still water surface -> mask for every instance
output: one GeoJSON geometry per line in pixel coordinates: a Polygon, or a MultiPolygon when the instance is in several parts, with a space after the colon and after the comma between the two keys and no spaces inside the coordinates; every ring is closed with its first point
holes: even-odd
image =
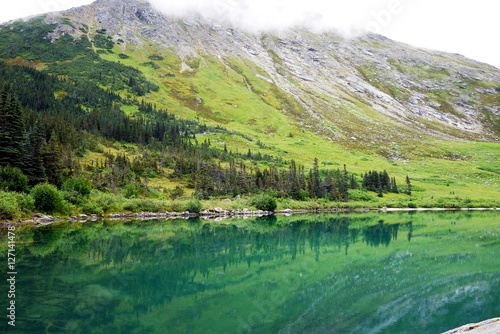
{"type": "MultiPolygon", "coordinates": [[[[198,219],[170,221],[63,223],[17,232],[16,259],[17,264],[16,301],[16,329],[7,328],[5,319],[1,326],[13,333],[340,333],[439,333],[469,322],[475,322],[500,315],[500,214],[496,212],[400,212],[329,215],[299,215],[288,217],[268,217],[211,222],[198,219]]],[[[6,253],[6,237],[2,231],[2,254],[6,253]]],[[[2,284],[2,296],[6,295],[6,284],[2,284]]]]}

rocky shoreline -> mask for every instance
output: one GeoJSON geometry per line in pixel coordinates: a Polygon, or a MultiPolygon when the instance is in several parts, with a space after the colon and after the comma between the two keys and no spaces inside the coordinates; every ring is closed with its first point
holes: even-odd
{"type": "Polygon", "coordinates": [[[337,208],[323,209],[301,209],[297,210],[287,209],[274,211],[250,210],[246,209],[240,210],[225,210],[221,208],[216,208],[203,211],[199,213],[181,212],[162,212],[156,213],[152,212],[132,213],[121,213],[102,215],[98,215],[94,214],[90,215],[82,214],[63,218],[37,213],[32,214],[32,218],[28,219],[13,221],[4,221],[0,222],[0,227],[29,224],[33,227],[41,226],[64,221],[84,223],[88,221],[107,220],[140,220],[163,219],[185,219],[197,217],[218,221],[228,218],[245,218],[266,216],[273,215],[285,215],[313,213],[340,213],[357,212],[380,211],[384,212],[409,211],[489,211],[500,210],[500,208],[385,208],[345,208],[341,209],[337,208]]]}
{"type": "Polygon", "coordinates": [[[442,333],[443,334],[457,334],[461,333],[480,334],[491,334],[500,333],[500,318],[494,318],[478,323],[468,324],[452,330],[442,333]]]}

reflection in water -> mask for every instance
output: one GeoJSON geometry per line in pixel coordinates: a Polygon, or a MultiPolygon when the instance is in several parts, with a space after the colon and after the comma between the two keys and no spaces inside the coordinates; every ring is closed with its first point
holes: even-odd
{"type": "MultiPolygon", "coordinates": [[[[19,272],[23,273],[18,284],[19,294],[19,327],[33,333],[164,333],[166,324],[177,323],[168,333],[208,333],[206,326],[217,326],[213,333],[234,332],[239,328],[241,332],[274,333],[286,328],[289,333],[320,332],[325,324],[342,332],[349,332],[346,326],[362,326],[362,318],[374,328],[388,329],[373,321],[384,323],[377,312],[377,303],[386,303],[383,294],[391,301],[398,294],[405,293],[416,300],[428,297],[415,295],[411,290],[428,281],[439,282],[437,290],[451,284],[456,289],[453,270],[470,264],[471,259],[482,256],[476,246],[461,256],[429,261],[428,253],[437,243],[422,240],[411,242],[416,220],[420,229],[425,227],[428,215],[391,215],[371,214],[309,217],[262,217],[247,221],[237,220],[230,226],[207,223],[198,219],[170,222],[97,223],[88,225],[53,225],[25,232],[21,237],[35,243],[18,246],[19,272]],[[260,313],[259,321],[247,321],[255,311],[254,303],[263,298],[263,305],[273,305],[272,310],[260,313]],[[446,281],[440,281],[440,272],[431,270],[450,264],[446,281]],[[359,302],[358,306],[350,311],[348,305],[359,302]],[[402,240],[397,240],[400,233],[408,235],[402,240]],[[225,309],[225,317],[215,311],[225,309]],[[245,300],[253,295],[250,305],[245,300]],[[275,292],[276,302],[269,295],[275,292]]],[[[404,317],[412,319],[409,312],[403,312],[404,302],[399,311],[402,315],[389,324],[405,329],[404,317]]],[[[436,332],[436,327],[429,327],[427,333],[436,332]]],[[[457,237],[453,242],[470,242],[457,237]]],[[[436,283],[429,283],[427,289],[431,291],[436,283]]],[[[499,286],[496,281],[486,291],[499,286]]],[[[458,221],[460,226],[460,217],[453,216],[454,222],[458,221]]],[[[466,280],[461,272],[458,280],[466,280]]],[[[463,243],[458,250],[467,250],[463,243]]]]}

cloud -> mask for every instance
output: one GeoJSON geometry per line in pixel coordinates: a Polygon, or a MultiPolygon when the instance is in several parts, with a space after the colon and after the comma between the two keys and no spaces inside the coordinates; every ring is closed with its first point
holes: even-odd
{"type": "MultiPolygon", "coordinates": [[[[254,32],[281,29],[300,26],[319,32],[330,30],[336,30],[348,36],[356,35],[367,30],[413,45],[457,53],[494,64],[500,68],[500,43],[495,43],[495,35],[500,29],[499,21],[497,17],[500,10],[500,2],[489,0],[443,0],[437,1],[429,0],[274,0],[148,0],[157,8],[168,15],[181,16],[196,12],[216,22],[227,23],[254,32]]],[[[24,0],[20,1],[7,1],[0,12],[0,22],[50,11],[57,11],[92,2],[92,0],[24,0]]]]}
{"type": "Polygon", "coordinates": [[[349,36],[354,36],[367,31],[374,32],[413,45],[455,53],[460,53],[478,60],[485,61],[499,66],[500,44],[493,41],[493,35],[499,31],[500,26],[496,17],[500,9],[500,2],[488,0],[475,0],[473,4],[468,0],[441,0],[437,2],[432,0],[346,0],[211,0],[150,0],[153,5],[168,15],[182,16],[195,12],[215,22],[226,23],[249,31],[256,32],[290,28],[299,26],[311,29],[316,32],[335,30],[349,36]]]}
{"type": "Polygon", "coordinates": [[[370,19],[370,11],[386,4],[388,0],[327,1],[321,0],[296,1],[272,0],[185,0],[181,2],[173,0],[168,1],[162,0],[151,0],[152,4],[166,14],[181,16],[194,12],[215,21],[230,23],[246,30],[255,31],[262,31],[276,29],[283,29],[300,26],[315,30],[339,30],[346,33],[362,31],[370,19]]]}

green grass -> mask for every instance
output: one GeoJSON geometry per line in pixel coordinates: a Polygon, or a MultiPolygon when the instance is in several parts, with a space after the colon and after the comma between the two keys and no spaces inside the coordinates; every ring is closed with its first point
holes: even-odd
{"type": "MultiPolygon", "coordinates": [[[[498,163],[500,144],[474,142],[473,135],[430,122],[427,127],[465,140],[439,140],[410,129],[374,110],[369,102],[344,90],[338,99],[309,89],[299,82],[297,87],[313,95],[311,104],[318,118],[314,117],[298,103],[274,84],[256,76],[270,77],[264,70],[252,62],[234,57],[223,59],[207,56],[182,60],[171,51],[148,45],[140,46],[129,44],[112,45],[111,52],[99,55],[104,60],[115,63],[116,70],[123,74],[118,92],[124,97],[134,93],[124,85],[128,76],[142,73],[141,86],[156,85],[159,90],[147,92],[142,98],[183,118],[198,118],[209,125],[221,125],[250,137],[251,141],[240,136],[218,133],[200,136],[201,140],[208,139],[221,148],[226,144],[228,150],[242,152],[251,151],[280,156],[287,160],[294,159],[308,170],[316,157],[324,167],[347,165],[348,170],[358,175],[369,170],[387,170],[402,187],[407,174],[418,189],[413,195],[415,200],[425,201],[431,198],[447,197],[451,194],[465,199],[489,201],[498,198],[500,177],[498,163]],[[193,71],[182,71],[183,64],[189,66],[193,71]]],[[[390,64],[402,73],[418,73],[430,81],[448,76],[445,69],[411,67],[393,60],[390,64]]],[[[406,92],[394,86],[374,82],[376,87],[399,99],[404,99],[406,92]]],[[[86,62],[72,54],[61,58],[69,62],[51,65],[60,69],[86,62]]],[[[445,110],[449,107],[446,94],[435,90],[433,97],[445,110]]],[[[377,77],[376,68],[367,66],[358,70],[369,80],[377,77]]],[[[464,91],[471,92],[476,88],[483,88],[490,84],[472,80],[464,91]]],[[[128,105],[121,108],[129,115],[137,114],[137,107],[128,105]]],[[[271,52],[271,56],[278,66],[286,66],[277,53],[271,52]]],[[[498,95],[485,94],[481,97],[489,102],[498,101],[498,95]]],[[[485,113],[493,127],[499,124],[494,116],[485,113]]],[[[12,39],[19,33],[16,29],[2,38],[12,39]]],[[[105,76],[101,85],[111,87],[110,77],[105,76]]],[[[38,60],[35,65],[41,69],[46,65],[38,60]]],[[[79,53],[89,52],[84,48],[76,48],[79,53]]],[[[12,64],[26,61],[18,57],[12,64]]],[[[9,50],[3,50],[6,58],[10,55],[9,50]]],[[[103,32],[99,38],[109,39],[103,32]]],[[[40,24],[34,20],[33,28],[40,24]]],[[[26,58],[34,58],[26,53],[26,58]]]]}

